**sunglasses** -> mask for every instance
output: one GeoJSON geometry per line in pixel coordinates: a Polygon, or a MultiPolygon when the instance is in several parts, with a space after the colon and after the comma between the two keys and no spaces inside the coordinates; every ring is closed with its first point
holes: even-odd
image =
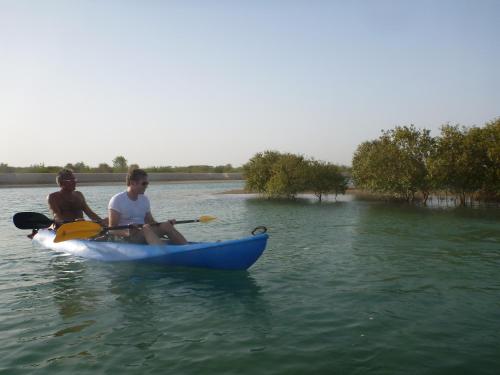
{"type": "Polygon", "coordinates": [[[144,181],[144,183],[143,181],[141,185],[144,186],[148,186],[149,184],[149,182],[148,181],[144,181]]]}

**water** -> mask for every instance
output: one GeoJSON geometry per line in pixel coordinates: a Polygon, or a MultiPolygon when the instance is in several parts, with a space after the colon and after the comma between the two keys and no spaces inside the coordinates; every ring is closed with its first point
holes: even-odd
{"type": "MultiPolygon", "coordinates": [[[[222,195],[218,192],[241,187],[241,182],[153,185],[148,190],[155,219],[190,219],[206,214],[217,216],[218,220],[208,224],[189,224],[178,228],[191,240],[211,240],[235,238],[246,235],[257,225],[267,225],[271,237],[266,252],[248,272],[234,272],[171,268],[132,264],[113,264],[82,260],[34,247],[12,223],[12,214],[21,211],[35,211],[48,214],[45,199],[51,188],[2,189],[0,283],[0,374],[96,374],[235,374],[498,374],[500,370],[500,214],[499,208],[451,209],[421,208],[383,203],[355,201],[347,197],[318,204],[308,199],[291,202],[273,202],[242,195],[222,195]]],[[[104,215],[107,201],[120,186],[80,187],[97,214],[104,215]]]]}

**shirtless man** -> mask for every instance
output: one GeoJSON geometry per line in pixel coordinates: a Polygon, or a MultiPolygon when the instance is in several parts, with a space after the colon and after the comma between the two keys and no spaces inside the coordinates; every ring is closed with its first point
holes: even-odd
{"type": "Polygon", "coordinates": [[[108,205],[108,209],[109,223],[110,227],[126,225],[132,225],[131,229],[113,231],[113,234],[124,237],[130,242],[136,243],[163,244],[162,236],[167,235],[171,242],[175,244],[185,244],[187,242],[183,235],[174,228],[175,220],[171,220],[161,223],[157,223],[152,216],[151,212],[149,199],[144,194],[149,183],[147,173],[141,169],[131,169],[126,178],[127,190],[117,194],[112,197],[108,205]],[[140,230],[138,225],[143,225],[140,230]]]}
{"type": "Polygon", "coordinates": [[[49,207],[53,213],[55,224],[59,225],[66,221],[84,220],[83,212],[91,219],[103,225],[107,225],[107,219],[102,219],[89,208],[82,193],[75,190],[77,181],[71,169],[63,169],[57,174],[56,181],[60,187],[60,191],[52,193],[48,196],[48,203],[49,207]]]}

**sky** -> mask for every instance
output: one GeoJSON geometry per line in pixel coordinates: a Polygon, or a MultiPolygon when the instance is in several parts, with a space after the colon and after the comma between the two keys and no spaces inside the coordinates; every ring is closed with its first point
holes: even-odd
{"type": "Polygon", "coordinates": [[[382,130],[410,124],[431,130],[437,136],[443,123],[482,126],[500,116],[500,0],[478,0],[366,1],[204,0],[159,1],[0,0],[0,162],[13,166],[46,165],[63,165],[82,161],[91,166],[111,162],[118,154],[141,166],[242,165],[258,152],[269,150],[294,153],[337,164],[349,165],[358,144],[379,137],[382,130]]]}

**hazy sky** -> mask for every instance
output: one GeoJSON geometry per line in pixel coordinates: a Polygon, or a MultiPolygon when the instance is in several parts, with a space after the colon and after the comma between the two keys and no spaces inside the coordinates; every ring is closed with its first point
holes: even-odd
{"type": "Polygon", "coordinates": [[[361,142],[379,137],[381,130],[409,124],[430,129],[436,134],[443,123],[481,125],[500,116],[500,0],[362,1],[209,0],[153,1],[45,1],[0,0],[0,161],[13,166],[26,166],[31,164],[60,165],[82,161],[94,167],[121,155],[143,167],[156,165],[225,164],[241,165],[257,152],[270,149],[300,154],[340,164],[350,164],[354,150],[361,142]]]}

